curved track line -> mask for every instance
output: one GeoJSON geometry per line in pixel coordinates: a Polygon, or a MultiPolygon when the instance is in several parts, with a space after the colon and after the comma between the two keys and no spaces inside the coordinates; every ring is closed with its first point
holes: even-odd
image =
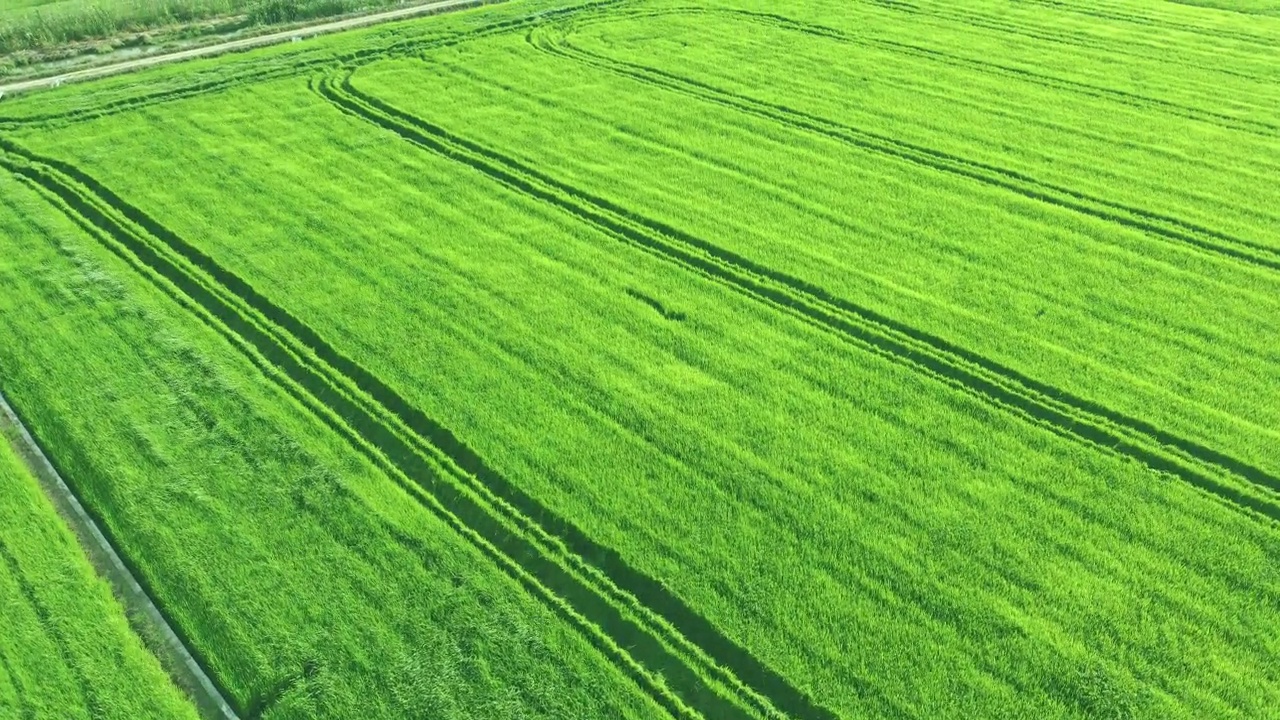
{"type": "Polygon", "coordinates": [[[153,601],[149,592],[115,549],[114,545],[50,462],[5,397],[0,392],[0,428],[63,519],[73,531],[98,574],[109,581],[115,595],[124,607],[131,624],[141,623],[147,631],[140,636],[156,640],[147,643],[180,687],[187,693],[202,716],[208,720],[238,720],[229,703],[199,661],[153,601]]]}
{"type": "Polygon", "coordinates": [[[507,188],[557,208],[619,240],[665,259],[810,324],[824,328],[862,348],[906,366],[1075,441],[1134,460],[1185,481],[1226,502],[1274,521],[1280,520],[1280,478],[1221,453],[1036,380],[944,340],[844,300],[815,285],[764,266],[687,233],[618,206],[583,189],[559,181],[520,162],[397,109],[352,87],[348,76],[337,85],[321,86],[321,94],[344,110],[392,132],[422,148],[476,169],[507,188]]]}
{"type": "Polygon", "coordinates": [[[697,80],[652,67],[619,60],[568,45],[564,40],[547,37],[546,28],[537,28],[526,37],[531,45],[546,53],[652,86],[723,106],[807,133],[832,139],[847,145],[978,182],[1077,213],[1140,231],[1148,235],[1272,271],[1280,271],[1280,249],[1238,237],[1175,217],[1112,201],[1070,188],[1041,181],[1025,173],[973,160],[925,146],[900,140],[788,107],[725,90],[697,80]]]}
{"type": "Polygon", "coordinates": [[[113,252],[128,254],[143,275],[157,273],[182,290],[179,303],[232,329],[224,333],[240,347],[267,358],[261,366],[271,375],[284,374],[296,387],[289,392],[391,474],[411,494],[469,538],[474,537],[500,565],[509,563],[520,580],[556,610],[580,617],[576,625],[613,658],[635,665],[629,673],[676,717],[689,717],[685,702],[707,718],[791,716],[829,720],[835,717],[724,635],[660,583],[629,567],[615,551],[599,545],[496,473],[460,441],[353,362],[341,356],[309,329],[198,251],[67,164],[36,157],[8,143],[2,145],[23,160],[7,162],[11,170],[42,185],[111,238],[113,252]],[[214,282],[181,269],[189,262],[214,282]],[[128,219],[112,220],[113,212],[128,219]]]}

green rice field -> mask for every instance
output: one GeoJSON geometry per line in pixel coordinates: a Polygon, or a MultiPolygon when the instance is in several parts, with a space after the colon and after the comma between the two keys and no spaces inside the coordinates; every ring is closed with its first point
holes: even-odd
{"type": "Polygon", "coordinates": [[[0,388],[240,718],[1269,718],[1280,708],[1280,174],[1280,19],[1268,2],[1071,0],[514,0],[501,4],[5,99],[0,117],[0,388]]]}
{"type": "Polygon", "coordinates": [[[79,546],[31,475],[6,444],[0,443],[0,618],[0,717],[79,719],[197,718],[196,714],[130,628],[122,607],[117,605],[106,582],[97,578],[79,546]]]}

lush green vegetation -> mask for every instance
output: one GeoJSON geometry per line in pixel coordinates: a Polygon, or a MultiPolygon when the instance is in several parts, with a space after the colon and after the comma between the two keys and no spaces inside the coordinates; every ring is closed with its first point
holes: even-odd
{"type": "Polygon", "coordinates": [[[10,342],[0,355],[6,391],[94,512],[245,716],[296,717],[325,715],[469,717],[506,714],[507,706],[541,717],[653,715],[642,700],[629,694],[621,677],[481,553],[390,481],[376,466],[264,376],[213,327],[206,326],[65,217],[52,215],[40,195],[9,177],[3,179],[5,263],[2,323],[10,342]]]}
{"type": "Polygon", "coordinates": [[[1187,5],[1191,5],[1250,14],[1280,16],[1280,3],[1275,0],[1173,0],[1187,5]]]}
{"type": "Polygon", "coordinates": [[[25,51],[52,51],[69,43],[108,38],[129,33],[142,33],[168,26],[175,26],[216,19],[235,19],[246,25],[296,22],[401,4],[402,0],[8,0],[0,10],[0,55],[25,51]]]}
{"type": "Polygon", "coordinates": [[[74,538],[5,439],[0,442],[0,617],[0,717],[65,719],[80,718],[104,719],[195,718],[196,714],[129,626],[123,610],[115,601],[106,582],[96,576],[74,538]]]}
{"type": "Polygon", "coordinates": [[[10,393],[241,710],[280,716],[400,716],[417,709],[468,716],[939,717],[1257,717],[1280,704],[1280,268],[1280,189],[1266,181],[1280,164],[1280,22],[1161,2],[872,4],[642,1],[576,5],[529,1],[336,39],[298,52],[285,48],[16,101],[1,122],[6,271],[0,370],[10,393]]]}

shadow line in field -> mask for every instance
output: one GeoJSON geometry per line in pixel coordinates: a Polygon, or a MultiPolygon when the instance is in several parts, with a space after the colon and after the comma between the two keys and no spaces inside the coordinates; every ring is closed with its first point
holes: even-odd
{"type": "Polygon", "coordinates": [[[552,31],[543,26],[530,32],[526,37],[533,47],[555,56],[658,88],[722,106],[803,132],[837,141],[843,144],[1011,192],[1026,198],[1131,229],[1168,241],[1269,270],[1280,271],[1280,249],[1240,238],[1178,218],[1112,201],[1069,188],[1041,181],[1022,172],[977,161],[847,125],[802,111],[721,89],[700,81],[656,68],[618,60],[568,45],[566,41],[551,36],[552,31]]]}
{"type": "Polygon", "coordinates": [[[1280,507],[1271,496],[1280,490],[1280,478],[1222,453],[1034,379],[940,338],[838,297],[823,288],[763,265],[658,221],[643,216],[556,179],[521,162],[398,109],[354,88],[347,73],[341,80],[322,81],[316,89],[340,109],[394,133],[420,147],[473,168],[512,190],[557,208],[623,242],[666,259],[804,321],[831,331],[863,348],[924,373],[987,402],[1039,424],[1064,437],[1138,461],[1151,468],[1179,478],[1229,503],[1280,521],[1280,507]],[[1265,492],[1263,497],[1201,470],[1205,465],[1265,492]]]}

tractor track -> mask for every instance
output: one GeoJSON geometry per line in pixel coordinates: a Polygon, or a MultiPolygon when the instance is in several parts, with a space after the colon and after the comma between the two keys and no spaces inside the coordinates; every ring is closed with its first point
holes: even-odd
{"type": "Polygon", "coordinates": [[[310,329],[184,241],[70,165],[32,154],[4,141],[0,165],[43,190],[64,211],[174,299],[233,342],[293,396],[379,466],[423,505],[440,517],[579,630],[675,717],[739,718],[788,717],[832,720],[834,716],[746,651],[655,580],[630,567],[616,551],[604,547],[512,485],[446,429],[417,410],[369,372],[337,352],[310,329]]]}
{"type": "Polygon", "coordinates": [[[859,149],[973,181],[1079,214],[1142,232],[1149,236],[1271,271],[1280,271],[1280,249],[1245,239],[1172,216],[1122,204],[1067,187],[1044,182],[1025,173],[1000,167],[847,125],[800,110],[735,93],[661,69],[618,60],[567,45],[562,39],[548,37],[546,27],[533,29],[527,36],[528,43],[548,54],[641,83],[748,114],[811,135],[822,137],[859,149]]]}
{"type": "Polygon", "coordinates": [[[1036,380],[927,333],[843,300],[808,282],[762,266],[711,243],[625,209],[481,145],[397,109],[353,87],[348,70],[337,79],[327,78],[316,84],[316,91],[343,111],[390,131],[421,148],[470,167],[509,189],[559,209],[615,239],[673,263],[811,325],[830,331],[856,346],[906,366],[1072,440],[1103,451],[1139,461],[1150,468],[1181,479],[1230,504],[1274,522],[1280,520],[1280,478],[1214,450],[1036,380]]]}

